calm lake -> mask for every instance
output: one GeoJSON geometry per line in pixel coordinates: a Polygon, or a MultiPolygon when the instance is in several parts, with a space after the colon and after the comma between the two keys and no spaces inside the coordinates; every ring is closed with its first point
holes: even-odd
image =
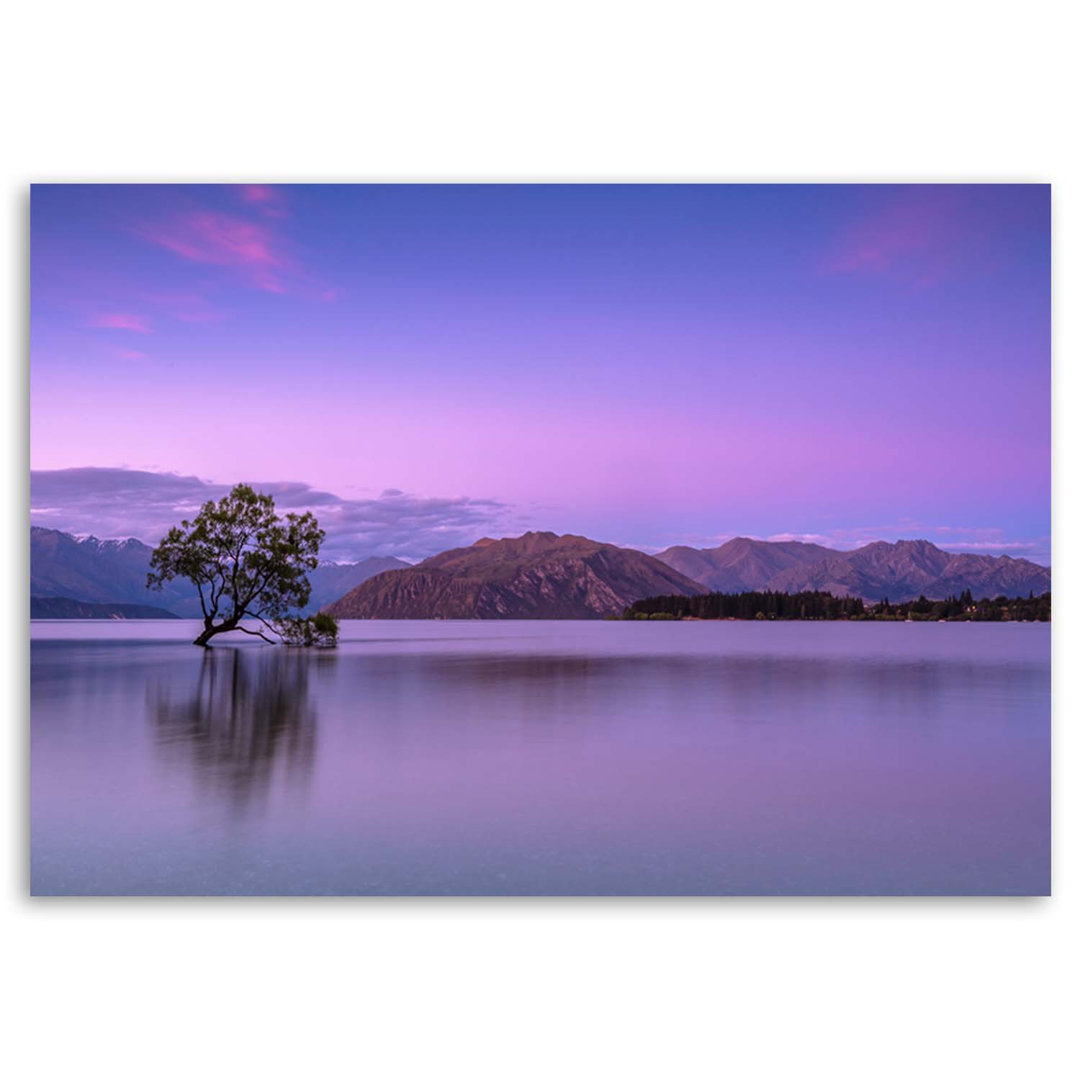
{"type": "Polygon", "coordinates": [[[555,894],[1046,894],[1050,883],[1050,626],[1045,624],[438,622],[345,622],[337,651],[286,650],[246,640],[201,650],[190,645],[197,624],[182,622],[34,622],[31,633],[31,883],[34,894],[555,894]]]}

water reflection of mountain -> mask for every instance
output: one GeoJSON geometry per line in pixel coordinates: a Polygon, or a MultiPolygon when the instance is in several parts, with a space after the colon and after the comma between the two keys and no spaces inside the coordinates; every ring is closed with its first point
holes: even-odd
{"type": "Polygon", "coordinates": [[[175,687],[159,687],[152,697],[150,713],[156,723],[158,747],[169,765],[193,771],[198,786],[242,812],[265,797],[273,784],[302,785],[310,775],[315,757],[317,719],[308,688],[311,674],[334,662],[334,656],[323,653],[313,655],[296,649],[206,649],[193,690],[178,694],[175,687]]]}

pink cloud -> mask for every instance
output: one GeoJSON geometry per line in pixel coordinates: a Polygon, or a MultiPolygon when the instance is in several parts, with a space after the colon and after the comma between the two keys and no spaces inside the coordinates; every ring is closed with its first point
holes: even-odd
{"type": "Polygon", "coordinates": [[[143,333],[152,333],[148,320],[144,316],[127,313],[107,313],[95,317],[89,325],[95,328],[119,329],[143,333]]]}
{"type": "MultiPolygon", "coordinates": [[[[138,228],[137,234],[188,261],[226,268],[239,275],[249,284],[263,291],[278,294],[289,293],[303,299],[331,302],[340,297],[340,290],[320,282],[285,253],[285,242],[279,225],[212,210],[194,210],[162,223],[138,228]]],[[[273,187],[250,185],[237,188],[245,202],[267,217],[285,217],[280,191],[273,187]]],[[[223,317],[199,296],[194,302],[170,306],[169,314],[185,322],[216,322],[223,317]]]]}
{"type": "Polygon", "coordinates": [[[243,185],[238,188],[241,199],[248,204],[255,207],[258,211],[268,217],[282,218],[287,216],[284,196],[280,188],[268,185],[243,185]]]}
{"type": "Polygon", "coordinates": [[[138,350],[116,349],[113,354],[118,358],[124,360],[143,360],[148,359],[147,354],[138,350]]]}
{"type": "Polygon", "coordinates": [[[945,277],[955,257],[955,247],[960,231],[956,195],[948,189],[929,187],[896,198],[877,212],[857,221],[839,237],[823,261],[822,269],[827,273],[868,273],[898,277],[919,289],[936,284],[945,277]]]}
{"type": "Polygon", "coordinates": [[[286,291],[280,272],[287,267],[287,262],[277,249],[276,239],[267,225],[250,222],[214,211],[199,211],[185,215],[166,225],[141,229],[140,235],[190,261],[228,267],[240,272],[257,288],[277,293],[286,291]]]}

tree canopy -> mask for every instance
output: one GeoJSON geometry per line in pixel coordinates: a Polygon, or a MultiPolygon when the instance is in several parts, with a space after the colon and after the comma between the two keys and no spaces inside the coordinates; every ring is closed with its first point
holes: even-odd
{"type": "Polygon", "coordinates": [[[205,646],[214,635],[236,630],[276,643],[266,630],[291,643],[332,644],[337,630],[320,624],[319,634],[305,635],[298,626],[305,621],[289,616],[290,609],[305,607],[311,595],[307,573],[318,566],[318,552],[325,535],[312,513],[277,515],[272,496],[258,493],[250,486],[242,483],[218,501],[207,501],[192,521],[185,520],[168,531],[152,554],[147,587],[160,590],[164,583],[177,577],[192,581],[198,592],[205,627],[193,643],[205,646]],[[262,624],[262,630],[242,625],[244,619],[262,624]]]}

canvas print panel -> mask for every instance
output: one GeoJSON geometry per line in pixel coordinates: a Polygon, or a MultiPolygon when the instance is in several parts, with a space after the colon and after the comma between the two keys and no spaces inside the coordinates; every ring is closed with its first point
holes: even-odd
{"type": "Polygon", "coordinates": [[[31,890],[41,895],[1028,895],[1050,892],[1049,187],[1035,185],[54,185],[33,188],[31,249],[31,890]]]}

